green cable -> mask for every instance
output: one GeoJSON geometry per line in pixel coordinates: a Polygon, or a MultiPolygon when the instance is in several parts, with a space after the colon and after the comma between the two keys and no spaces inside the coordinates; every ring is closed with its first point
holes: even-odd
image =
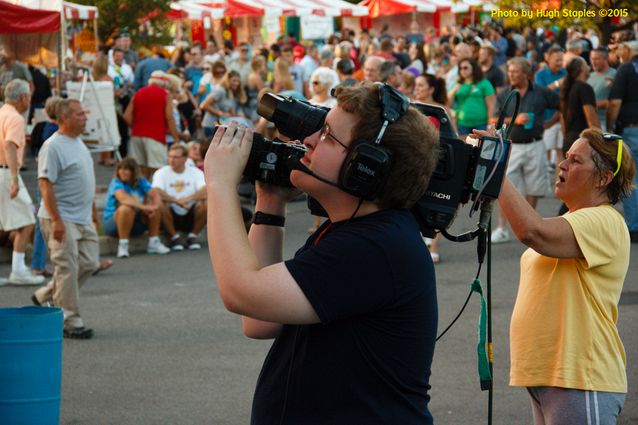
{"type": "Polygon", "coordinates": [[[492,377],[490,372],[489,361],[486,345],[487,333],[487,308],[486,301],[483,294],[483,290],[479,279],[475,279],[472,283],[471,291],[477,293],[481,298],[481,308],[478,325],[478,342],[477,346],[478,366],[478,370],[481,386],[481,390],[485,391],[491,387],[492,381],[492,377]]]}

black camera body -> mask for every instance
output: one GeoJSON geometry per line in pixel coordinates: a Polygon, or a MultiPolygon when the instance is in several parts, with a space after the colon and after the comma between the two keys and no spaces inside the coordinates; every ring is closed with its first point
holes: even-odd
{"type": "Polygon", "coordinates": [[[423,236],[432,237],[436,230],[446,230],[453,222],[461,205],[473,200],[476,209],[484,200],[494,200],[498,198],[507,167],[511,143],[494,137],[482,137],[476,147],[459,139],[444,108],[434,105],[419,103],[410,104],[426,116],[439,128],[440,134],[439,160],[424,195],[415,205],[412,210],[419,223],[423,236]]]}
{"type": "Polygon", "coordinates": [[[302,145],[298,145],[287,143],[277,139],[271,140],[266,139],[260,134],[254,132],[253,139],[253,145],[245,168],[243,174],[245,178],[252,182],[256,180],[275,185],[285,187],[293,187],[290,178],[290,170],[286,164],[287,158],[301,159],[307,150],[302,145]]]}
{"type": "MultiPolygon", "coordinates": [[[[280,133],[286,135],[292,140],[301,140],[321,129],[324,123],[329,108],[317,106],[289,97],[285,97],[270,93],[265,93],[260,100],[257,109],[259,115],[274,123],[280,133]]],[[[284,187],[294,187],[290,181],[290,169],[287,164],[288,158],[301,159],[307,150],[303,145],[287,143],[277,139],[269,140],[254,132],[252,148],[243,174],[245,178],[252,182],[256,180],[284,187]]]]}

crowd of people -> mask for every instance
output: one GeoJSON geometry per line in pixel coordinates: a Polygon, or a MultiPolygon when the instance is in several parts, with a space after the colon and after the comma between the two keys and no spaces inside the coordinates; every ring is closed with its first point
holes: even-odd
{"type": "MultiPolygon", "coordinates": [[[[104,47],[90,66],[93,80],[112,82],[121,140],[119,152],[102,153],[100,164],[115,167],[101,218],[94,206],[95,180],[91,157],[79,138],[87,121],[80,102],[48,94],[39,69],[30,71],[1,51],[0,82],[5,103],[0,112],[0,229],[14,232],[10,284],[44,284],[47,247],[54,270],[51,281],[33,294],[33,303],[64,306],[66,338],[91,338],[79,313],[79,288],[90,275],[109,265],[99,262],[96,229],[118,238],[117,258],[129,258],[129,238],[148,232],[147,254],[199,249],[198,236],[208,221],[212,261],[225,305],[244,317],[244,332],[254,338],[278,338],[258,384],[253,414],[258,421],[275,409],[301,421],[304,404],[313,396],[302,388],[326,388],[317,404],[333,407],[357,398],[370,408],[371,420],[382,417],[429,423],[427,388],[436,326],[433,264],[440,262],[439,237],[428,241],[430,255],[423,255],[413,222],[401,213],[423,193],[434,166],[436,135],[431,124],[411,108],[386,128],[380,114],[387,105],[378,103],[380,90],[395,90],[407,101],[441,105],[448,113],[459,136],[492,134],[505,100],[515,88],[522,97],[517,119],[506,110],[512,145],[493,243],[509,242],[508,222],[515,236],[531,248],[521,260],[531,274],[522,276],[512,324],[512,385],[529,387],[536,424],[583,403],[580,396],[598,392],[607,418],[618,414],[625,399],[624,352],[615,327],[618,300],[627,268],[630,243],[638,243],[638,193],[635,188],[635,160],[638,156],[638,46],[635,30],[617,32],[605,47],[595,32],[574,28],[558,32],[543,28],[517,31],[490,24],[479,28],[448,27],[438,33],[412,26],[408,35],[345,30],[321,43],[299,42],[290,35],[267,47],[225,42],[178,44],[171,53],[157,47],[135,49],[129,35],[120,33],[113,46],[104,47]],[[237,190],[254,131],[273,138],[277,130],[256,112],[259,99],[267,91],[331,108],[322,130],[302,140],[308,151],[291,177],[295,186],[319,200],[330,218],[312,218],[309,243],[291,260],[283,262],[279,229],[285,221],[285,203],[299,194],[257,184],[254,225],[246,238],[245,222],[253,214],[235,210],[237,190]],[[357,162],[358,140],[383,140],[374,155],[391,152],[405,164],[427,164],[423,167],[391,166],[385,187],[371,199],[354,191],[342,191],[343,163],[357,162]],[[31,200],[19,174],[25,156],[25,124],[34,109],[44,107],[49,118],[31,135],[31,153],[38,157],[39,207],[37,227],[31,200]],[[365,321],[388,327],[399,316],[415,324],[409,331],[425,337],[418,349],[425,363],[413,364],[405,357],[406,370],[392,371],[391,361],[415,348],[410,338],[378,334],[365,321]],[[567,357],[579,358],[603,340],[609,342],[594,357],[595,366],[550,355],[557,340],[566,342],[567,357]],[[541,218],[535,211],[538,199],[551,194],[554,181],[554,194],[565,204],[555,218],[541,218]],[[565,310],[572,327],[582,326],[581,314],[588,311],[587,337],[548,322],[565,310]],[[579,281],[583,289],[566,289],[578,305],[566,305],[563,295],[551,291],[567,276],[579,281]],[[331,363],[332,373],[304,367],[284,375],[296,355],[302,364],[331,363]],[[332,344],[353,345],[349,359],[327,358],[332,344]],[[538,314],[539,297],[544,303],[543,320],[529,330],[529,314],[538,314]],[[25,264],[25,247],[34,238],[32,271],[25,264]],[[346,374],[359,374],[346,387],[336,382],[346,374]],[[373,352],[382,356],[366,366],[359,360],[373,352]],[[295,353],[299,340],[317,349],[295,353]],[[378,256],[378,262],[352,254],[364,251],[378,256]],[[612,205],[622,200],[625,221],[612,205]],[[392,274],[382,267],[386,263],[400,265],[392,274]],[[533,286],[538,281],[546,282],[541,296],[533,286]],[[413,288],[415,275],[428,287],[413,288]],[[414,315],[413,307],[430,311],[428,315],[414,315]],[[609,282],[603,294],[596,291],[601,281],[609,282]],[[427,144],[410,143],[417,133],[427,144]],[[351,341],[351,331],[360,336],[361,344],[351,341]],[[329,376],[337,378],[334,384],[320,384],[329,376]],[[365,376],[375,379],[361,388],[365,376]],[[371,406],[392,406],[378,412],[371,406]],[[389,222],[401,236],[388,231],[389,222]],[[344,295],[345,286],[356,288],[344,295]]],[[[341,416],[343,423],[361,420],[360,410],[355,417],[341,416]]],[[[584,417],[574,416],[572,423],[584,423],[584,417]]]]}

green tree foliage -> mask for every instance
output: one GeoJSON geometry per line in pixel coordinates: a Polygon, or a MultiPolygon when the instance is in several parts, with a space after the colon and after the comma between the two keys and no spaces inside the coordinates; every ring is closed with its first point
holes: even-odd
{"type": "Polygon", "coordinates": [[[561,28],[568,28],[576,25],[586,28],[593,28],[600,31],[603,43],[608,43],[611,35],[614,31],[631,28],[634,23],[638,22],[638,1],[633,0],[512,0],[494,0],[496,10],[504,13],[517,11],[516,16],[504,16],[500,18],[492,12],[492,19],[502,20],[505,26],[519,28],[545,26],[543,27],[557,26],[561,28]],[[614,16],[620,16],[620,23],[614,24],[614,16]]]}
{"type": "Polygon", "coordinates": [[[139,42],[139,31],[140,23],[145,20],[150,21],[151,26],[161,29],[166,26],[166,19],[163,12],[169,11],[170,0],[73,0],[81,4],[97,6],[99,10],[98,26],[100,38],[105,41],[112,35],[116,33],[123,28],[127,28],[133,38],[134,42],[139,42]]]}

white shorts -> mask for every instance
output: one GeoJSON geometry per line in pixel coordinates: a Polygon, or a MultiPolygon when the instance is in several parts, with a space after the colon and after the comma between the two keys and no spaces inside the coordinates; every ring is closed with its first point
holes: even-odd
{"type": "Polygon", "coordinates": [[[526,196],[533,196],[542,197],[549,193],[549,179],[547,171],[546,149],[541,139],[531,143],[525,144],[512,143],[507,172],[507,176],[520,193],[526,196]]]}
{"type": "Polygon", "coordinates": [[[26,187],[23,182],[19,175],[19,190],[17,196],[11,200],[9,196],[9,190],[11,182],[11,177],[10,170],[6,168],[0,168],[0,230],[9,231],[18,229],[35,223],[34,209],[33,204],[26,187]]]}
{"type": "Polygon", "coordinates": [[[544,130],[543,137],[543,141],[547,150],[562,149],[563,145],[563,135],[561,129],[560,122],[559,122],[544,130]]]}
{"type": "Polygon", "coordinates": [[[156,169],[163,167],[168,164],[167,149],[167,145],[161,143],[151,138],[146,137],[132,136],[130,140],[129,149],[130,156],[136,160],[140,166],[156,169]]]}

